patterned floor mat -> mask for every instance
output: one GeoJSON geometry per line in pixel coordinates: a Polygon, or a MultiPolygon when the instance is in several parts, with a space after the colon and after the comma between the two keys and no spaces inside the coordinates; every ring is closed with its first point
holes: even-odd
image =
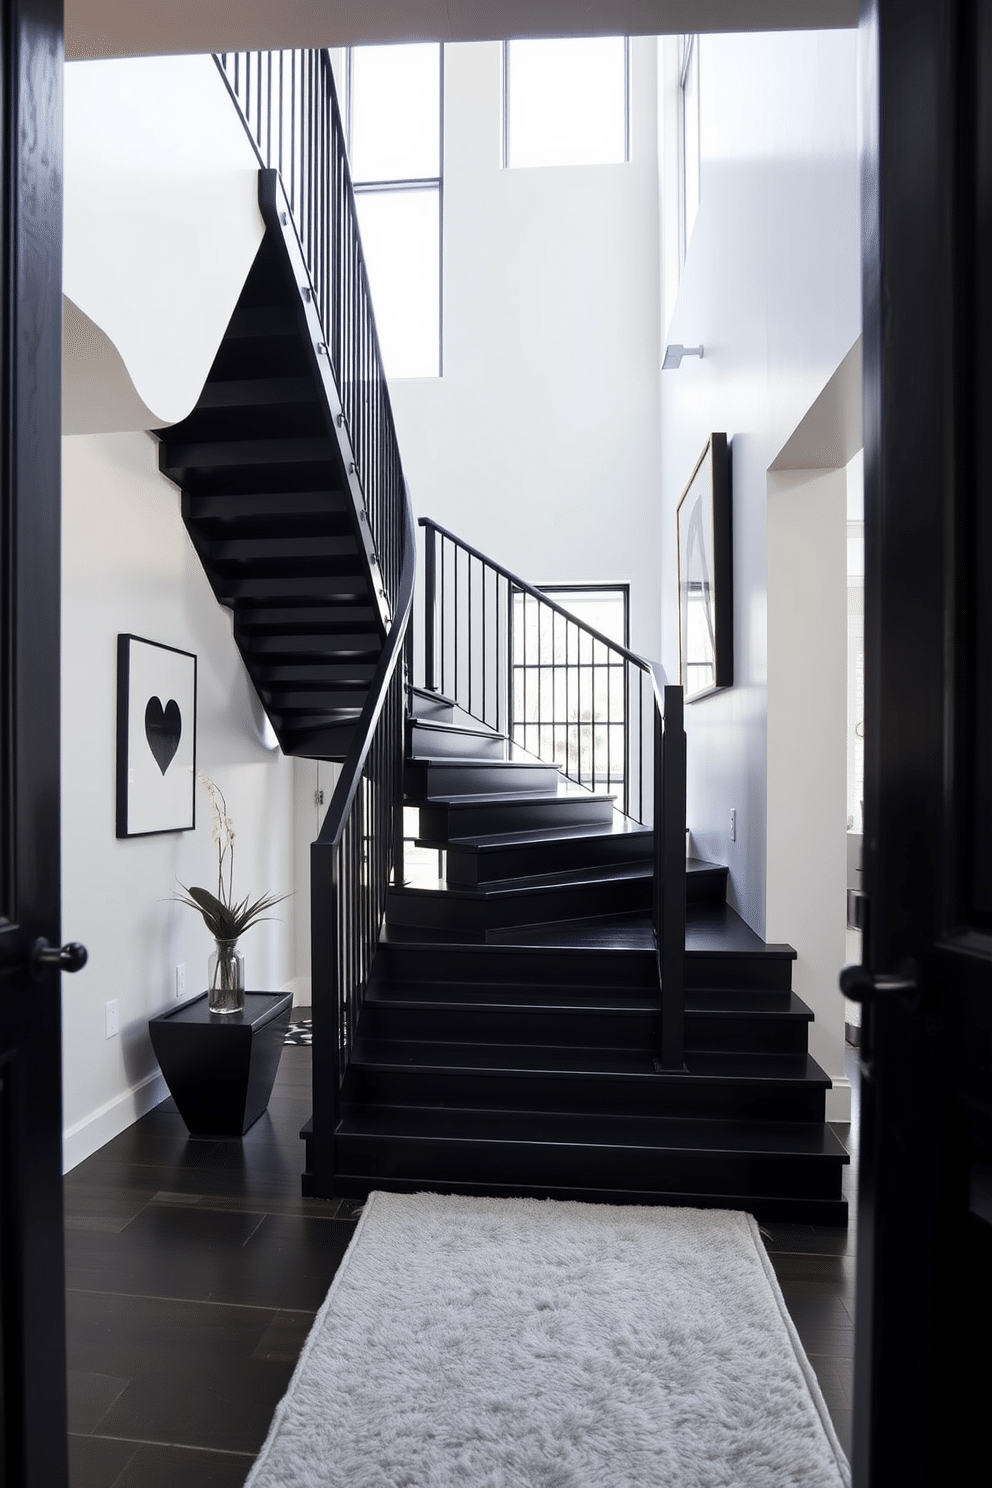
{"type": "Polygon", "coordinates": [[[312,1023],[310,1019],[304,1019],[299,1021],[289,1023],[284,1041],[285,1045],[305,1046],[312,1046],[312,1023]]]}

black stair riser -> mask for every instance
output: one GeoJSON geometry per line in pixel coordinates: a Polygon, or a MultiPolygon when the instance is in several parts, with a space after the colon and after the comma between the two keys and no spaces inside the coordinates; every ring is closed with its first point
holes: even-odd
{"type": "Polygon", "coordinates": [[[374,663],[346,660],[332,663],[318,659],[295,663],[274,662],[266,657],[264,665],[259,667],[259,671],[264,673],[267,685],[274,690],[285,687],[346,685],[367,687],[375,672],[374,663]]]}
{"type": "Polygon", "coordinates": [[[183,496],[183,514],[186,519],[209,531],[213,527],[218,531],[240,529],[244,523],[274,520],[279,524],[305,520],[320,520],[341,524],[347,521],[350,531],[350,503],[341,491],[327,489],[314,491],[280,491],[227,494],[210,496],[183,496]]]}
{"type": "MultiPolygon", "coordinates": [[[[633,1188],[627,1190],[595,1188],[591,1186],[533,1185],[514,1183],[447,1182],[441,1178],[387,1179],[375,1174],[336,1173],[317,1176],[308,1158],[308,1170],[303,1173],[302,1196],[316,1198],[355,1197],[364,1199],[375,1189],[403,1193],[428,1191],[490,1197],[520,1197],[626,1205],[649,1205],[661,1207],[684,1207],[686,1202],[683,1194],[633,1188]]],[[[724,1194],[693,1195],[692,1207],[747,1210],[760,1223],[802,1224],[843,1227],[849,1222],[847,1200],[795,1200],[787,1197],[734,1199],[724,1194]]]]}
{"type": "Polygon", "coordinates": [[[260,636],[279,636],[289,649],[296,637],[318,633],[337,634],[343,629],[365,628],[376,620],[375,612],[367,604],[359,605],[355,594],[345,592],[341,597],[329,595],[322,604],[296,604],[258,603],[241,606],[234,625],[240,644],[249,646],[260,636]]]}
{"type": "Polygon", "coordinates": [[[486,736],[456,729],[424,728],[416,720],[407,720],[407,755],[414,758],[429,757],[471,758],[490,760],[503,760],[506,756],[506,740],[500,735],[486,736]]]}
{"type": "Polygon", "coordinates": [[[694,1152],[557,1143],[505,1143],[494,1134],[493,1141],[461,1141],[338,1133],[335,1138],[336,1159],[340,1173],[375,1173],[385,1178],[422,1179],[428,1175],[456,1182],[513,1181],[529,1184],[579,1183],[605,1189],[641,1187],[649,1177],[653,1188],[690,1195],[720,1192],[743,1199],[791,1194],[800,1199],[841,1200],[843,1165],[838,1159],[822,1158],[817,1161],[780,1154],[694,1152]]]}
{"type": "Polygon", "coordinates": [[[815,1122],[824,1120],[825,1088],[815,1082],[760,1081],[708,1078],[562,1074],[545,1071],[510,1071],[374,1068],[353,1061],[346,1077],[344,1097],[349,1103],[571,1112],[578,1113],[705,1116],[727,1118],[815,1122]]]}
{"type": "Polygon", "coordinates": [[[162,445],[164,457],[161,463],[162,472],[177,480],[176,472],[224,470],[230,472],[242,466],[279,468],[303,464],[336,464],[339,457],[337,446],[328,437],[312,437],[278,439],[259,439],[255,438],[204,440],[186,442],[167,438],[162,445]]]}
{"type": "Polygon", "coordinates": [[[657,1040],[658,1014],[646,1011],[570,1009],[514,1006],[499,1010],[464,1007],[411,1008],[393,1005],[387,1006],[367,1000],[362,1015],[362,1035],[378,1039],[475,1043],[554,1045],[579,1047],[594,1046],[653,1051],[657,1040]]]}
{"type": "Polygon", "coordinates": [[[311,403],[316,401],[314,383],[307,376],[294,377],[242,378],[234,380],[209,380],[200,395],[198,410],[233,408],[240,410],[251,408],[263,409],[311,403]]]}
{"type": "Polygon", "coordinates": [[[273,711],[288,719],[296,712],[310,714],[317,710],[328,715],[359,712],[364,704],[367,694],[367,688],[360,686],[350,689],[314,689],[308,690],[272,689],[260,682],[258,690],[263,702],[273,711]]]}
{"type": "Polygon", "coordinates": [[[727,870],[717,868],[710,871],[688,873],[686,877],[686,901],[688,906],[721,905],[726,900],[727,870]]]}
{"type": "Polygon", "coordinates": [[[331,661],[340,654],[380,653],[382,644],[381,637],[371,630],[348,633],[341,632],[313,634],[293,637],[289,640],[282,635],[253,637],[248,648],[252,657],[263,661],[268,658],[283,659],[290,655],[298,657],[313,657],[315,661],[331,661]]]}
{"type": "Polygon", "coordinates": [[[688,951],[686,957],[686,989],[711,988],[753,990],[776,990],[788,991],[792,985],[792,972],[795,956],[768,951],[725,953],[702,951],[688,951]]]}
{"type": "Polygon", "coordinates": [[[264,337],[287,337],[294,338],[299,334],[300,318],[295,306],[283,304],[261,306],[241,303],[233,312],[225,338],[233,342],[264,337]]]}
{"type": "Polygon", "coordinates": [[[600,835],[578,836],[479,849],[473,846],[451,843],[447,848],[446,876],[449,884],[466,887],[481,887],[503,880],[572,869],[604,867],[650,861],[652,845],[648,842],[646,851],[643,835],[605,834],[600,835]]]}
{"type": "Polygon", "coordinates": [[[477,760],[447,764],[426,761],[408,760],[405,767],[404,786],[408,804],[418,804],[432,797],[462,794],[492,794],[504,790],[511,793],[529,791],[554,792],[561,777],[557,767],[550,765],[515,764],[511,761],[494,762],[477,760]]]}
{"type": "Polygon", "coordinates": [[[292,561],[295,567],[297,560],[304,560],[311,566],[318,559],[353,559],[358,551],[358,544],[353,536],[295,534],[290,536],[230,537],[211,540],[206,545],[208,562],[222,568],[226,565],[240,564],[267,565],[292,561]]]}
{"type": "Polygon", "coordinates": [[[528,892],[505,896],[470,898],[444,892],[390,890],[387,902],[387,920],[392,925],[460,931],[483,930],[591,917],[650,909],[653,892],[653,880],[642,878],[553,887],[537,886],[528,892]]]}
{"type": "Polygon", "coordinates": [[[532,802],[512,801],[491,804],[435,803],[420,807],[420,839],[443,846],[451,838],[554,826],[609,822],[612,816],[612,803],[587,802],[580,796],[535,797],[532,802]]]}
{"type": "Polygon", "coordinates": [[[385,942],[378,947],[375,964],[377,979],[407,982],[476,984],[482,986],[511,982],[561,987],[582,985],[646,989],[657,995],[658,986],[657,957],[653,951],[566,950],[519,947],[400,944],[385,942]]]}
{"type": "MultiPolygon", "coordinates": [[[[368,1037],[423,1041],[446,1040],[459,1043],[478,1043],[621,1047],[654,1051],[657,1042],[658,1012],[609,1008],[601,1010],[515,1005],[499,1009],[444,1005],[413,1008],[395,1004],[389,1005],[367,1000],[362,1017],[362,1030],[368,1037]]],[[[808,1020],[787,1014],[779,1018],[715,1017],[686,1014],[685,1042],[688,1051],[706,1051],[805,1054],[807,1050],[808,1020]]]]}

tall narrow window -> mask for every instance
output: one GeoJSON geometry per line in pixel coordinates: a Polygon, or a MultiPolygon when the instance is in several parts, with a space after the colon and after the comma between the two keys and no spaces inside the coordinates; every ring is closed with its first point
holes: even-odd
{"type": "Polygon", "coordinates": [[[624,163],[629,157],[629,46],[625,37],[509,41],[504,43],[504,118],[503,165],[511,167],[586,165],[624,163]]]}
{"type": "Polygon", "coordinates": [[[699,37],[695,35],[683,35],[680,40],[679,140],[680,208],[680,265],[684,263],[700,202],[700,99],[699,76],[699,37]]]}
{"type": "Polygon", "coordinates": [[[359,222],[386,374],[389,378],[436,377],[441,374],[442,86],[442,48],[437,44],[354,47],[349,53],[349,153],[359,222]]]}

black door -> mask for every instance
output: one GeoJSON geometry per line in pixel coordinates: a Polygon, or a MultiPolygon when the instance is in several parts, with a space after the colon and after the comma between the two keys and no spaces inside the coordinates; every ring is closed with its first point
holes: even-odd
{"type": "Polygon", "coordinates": [[[59,498],[61,311],[61,134],[62,0],[2,0],[3,282],[0,303],[2,382],[0,421],[0,790],[0,1367],[2,1371],[0,1481],[7,1488],[64,1488],[66,1481],[64,1286],[61,1209],[60,976],[33,951],[41,939],[59,943],[59,498]]]}
{"type": "Polygon", "coordinates": [[[853,1468],[856,1488],[983,1483],[992,1480],[992,814],[992,4],[987,0],[865,0],[861,32],[864,92],[863,208],[866,534],[866,792],[865,877],[869,922],[865,939],[862,1162],[859,1219],[853,1468]]]}

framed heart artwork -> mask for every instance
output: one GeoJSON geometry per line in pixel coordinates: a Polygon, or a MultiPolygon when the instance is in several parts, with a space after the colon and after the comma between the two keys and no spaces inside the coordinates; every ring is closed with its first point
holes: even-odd
{"type": "Polygon", "coordinates": [[[195,823],[196,655],[129,634],[118,636],[117,771],[116,832],[118,838],[194,829],[195,823]]]}

